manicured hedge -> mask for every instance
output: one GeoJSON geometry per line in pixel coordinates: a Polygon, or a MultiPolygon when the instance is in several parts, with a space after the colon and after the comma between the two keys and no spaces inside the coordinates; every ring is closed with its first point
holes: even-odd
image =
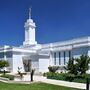
{"type": "Polygon", "coordinates": [[[55,73],[47,72],[49,73],[44,73],[45,76],[49,79],[61,80],[73,82],[86,83],[86,78],[90,78],[90,74],[76,75],[68,73],[55,73]]]}
{"type": "Polygon", "coordinates": [[[86,83],[86,79],[85,78],[81,79],[83,78],[76,78],[72,81],[74,82],[85,83],[86,83]]]}
{"type": "Polygon", "coordinates": [[[58,75],[60,74],[58,73],[48,73],[47,76],[48,79],[52,79],[61,80],[65,80],[65,76],[64,78],[63,74],[58,75]]]}

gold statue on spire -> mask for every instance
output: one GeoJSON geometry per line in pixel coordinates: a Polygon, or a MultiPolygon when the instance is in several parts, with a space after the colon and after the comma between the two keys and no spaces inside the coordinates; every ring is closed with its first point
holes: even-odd
{"type": "Polygon", "coordinates": [[[29,19],[31,19],[31,6],[29,9],[29,19]]]}

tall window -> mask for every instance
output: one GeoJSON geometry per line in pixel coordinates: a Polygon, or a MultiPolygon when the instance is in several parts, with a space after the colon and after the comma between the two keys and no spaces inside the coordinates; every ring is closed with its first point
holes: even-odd
{"type": "Polygon", "coordinates": [[[7,58],[11,58],[12,57],[12,53],[13,52],[9,51],[5,53],[7,58]]]}
{"type": "Polygon", "coordinates": [[[56,52],[54,52],[54,63],[56,66],[56,52]]]}
{"type": "Polygon", "coordinates": [[[71,51],[69,51],[69,60],[71,57],[71,51]]]}
{"type": "Polygon", "coordinates": [[[4,58],[4,52],[0,52],[0,58],[4,58]]]}
{"type": "Polygon", "coordinates": [[[61,65],[61,53],[59,51],[59,65],[61,65]]]}
{"type": "Polygon", "coordinates": [[[65,50],[64,52],[64,66],[66,61],[65,54],[65,50]]]}

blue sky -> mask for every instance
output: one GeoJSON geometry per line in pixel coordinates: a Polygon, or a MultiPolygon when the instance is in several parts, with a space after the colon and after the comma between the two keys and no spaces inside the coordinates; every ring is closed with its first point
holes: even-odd
{"type": "Polygon", "coordinates": [[[67,40],[74,38],[82,37],[90,35],[90,0],[0,0],[0,45],[12,45],[17,46],[22,45],[22,44],[24,40],[24,24],[25,22],[28,18],[28,10],[31,5],[32,7],[32,17],[35,22],[37,26],[36,31],[36,39],[38,42],[39,43],[47,43],[60,41],[67,40]]]}

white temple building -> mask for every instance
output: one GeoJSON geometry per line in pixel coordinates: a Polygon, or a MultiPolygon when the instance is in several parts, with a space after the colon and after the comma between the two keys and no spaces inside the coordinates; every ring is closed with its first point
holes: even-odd
{"type": "MultiPolygon", "coordinates": [[[[29,18],[25,23],[24,28],[25,26],[25,40],[21,46],[20,47],[6,46],[0,47],[0,59],[3,60],[8,60],[8,61],[10,65],[7,69],[8,70],[13,73],[17,73],[18,69],[18,67],[21,68],[22,73],[23,72],[29,72],[31,68],[32,69],[35,69],[36,72],[46,72],[48,71],[48,67],[51,66],[65,66],[67,63],[70,57],[78,57],[83,54],[86,55],[90,56],[90,37],[84,37],[70,40],[59,42],[52,43],[46,44],[38,44],[38,42],[37,42],[35,37],[36,25],[32,18],[31,17],[31,9],[29,12],[29,18]]],[[[87,71],[90,72],[90,70],[87,71]]]]}

